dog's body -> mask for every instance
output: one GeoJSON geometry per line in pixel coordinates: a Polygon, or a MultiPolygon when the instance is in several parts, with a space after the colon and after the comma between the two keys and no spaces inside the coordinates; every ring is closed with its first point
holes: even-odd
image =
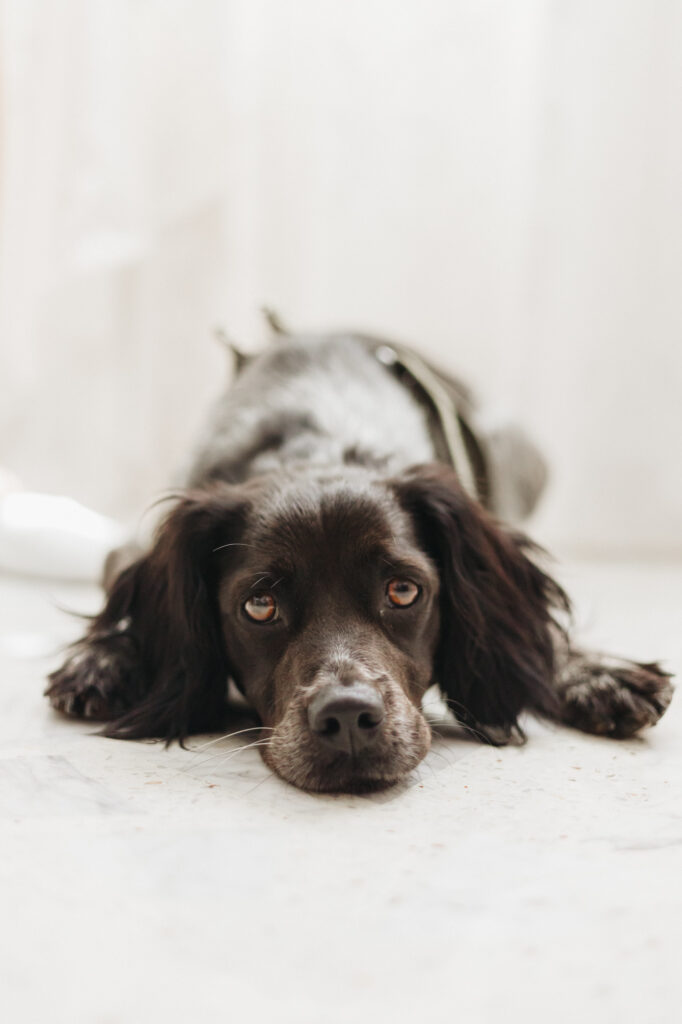
{"type": "Polygon", "coordinates": [[[152,549],[112,577],[106,607],[52,679],[47,694],[58,709],[107,722],[105,734],[122,737],[161,736],[169,740],[224,724],[226,680],[232,677],[260,718],[267,741],[262,754],[272,768],[293,784],[312,790],[358,790],[389,785],[411,770],[427,752],[431,733],[421,710],[422,695],[436,682],[459,721],[493,743],[518,733],[517,715],[525,708],[592,732],[625,737],[660,718],[672,695],[668,676],[656,666],[614,661],[574,652],[557,617],[568,607],[562,590],[530,557],[535,551],[526,538],[502,526],[489,514],[529,511],[545,479],[540,459],[520,435],[482,437],[471,426],[467,390],[407,353],[361,335],[338,335],[319,338],[288,337],[245,367],[217,409],[187,475],[188,489],[160,528],[152,549]],[[452,424],[443,412],[444,395],[453,404],[452,424]]]}

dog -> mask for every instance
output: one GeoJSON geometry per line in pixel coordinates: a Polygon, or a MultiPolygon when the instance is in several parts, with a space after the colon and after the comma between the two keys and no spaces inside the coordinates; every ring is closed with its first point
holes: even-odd
{"type": "Polygon", "coordinates": [[[543,566],[543,551],[499,517],[519,519],[533,508],[544,483],[544,462],[519,431],[497,434],[477,429],[471,396],[463,386],[406,348],[361,334],[295,335],[276,324],[278,341],[257,357],[240,358],[235,381],[217,404],[185,477],[185,486],[148,547],[132,561],[119,553],[108,563],[106,605],[49,680],[47,696],[57,710],[104,723],[103,735],[121,738],[161,737],[169,742],[225,726],[227,681],[231,679],[257,716],[263,734],[262,758],[283,780],[308,791],[363,792],[390,787],[414,769],[429,750],[430,729],[421,706],[426,691],[435,683],[458,722],[484,741],[496,744],[524,738],[518,716],[525,710],[597,735],[625,738],[658,721],[672,699],[670,676],[654,663],[642,664],[580,651],[569,638],[569,599],[543,566]]]}

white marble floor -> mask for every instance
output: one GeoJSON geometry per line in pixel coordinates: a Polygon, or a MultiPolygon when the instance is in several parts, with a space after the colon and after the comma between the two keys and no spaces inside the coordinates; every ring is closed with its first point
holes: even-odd
{"type": "MultiPolygon", "coordinates": [[[[88,726],[54,716],[41,697],[44,673],[56,660],[52,651],[80,628],[57,607],[91,610],[98,600],[92,589],[0,579],[0,1004],[4,1021],[118,1024],[141,1021],[276,1021],[285,1024],[338,1024],[353,1021],[581,1022],[666,1024],[680,1019],[682,997],[682,698],[645,739],[616,743],[533,723],[525,748],[491,749],[460,739],[443,739],[405,787],[373,798],[312,797],[269,777],[254,749],[231,755],[238,739],[200,753],[98,739],[88,726]]],[[[672,670],[682,671],[682,572],[679,566],[572,563],[561,575],[577,599],[579,620],[598,644],[643,658],[663,657],[672,670]]]]}

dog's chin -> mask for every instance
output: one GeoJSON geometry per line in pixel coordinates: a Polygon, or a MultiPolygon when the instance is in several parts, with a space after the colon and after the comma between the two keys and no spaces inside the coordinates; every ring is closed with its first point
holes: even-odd
{"type": "Polygon", "coordinates": [[[260,751],[265,764],[284,780],[298,788],[309,792],[329,793],[365,794],[386,790],[403,780],[422,761],[429,749],[431,736],[429,727],[420,715],[408,743],[396,750],[354,756],[338,755],[331,757],[315,749],[314,745],[299,745],[294,749],[276,744],[276,738],[260,751]]]}
{"type": "Polygon", "coordinates": [[[346,758],[343,763],[333,766],[312,766],[304,778],[288,778],[287,781],[308,792],[327,793],[365,794],[382,791],[391,787],[405,777],[407,771],[391,771],[387,768],[377,769],[369,769],[365,764],[349,762],[346,758]]]}
{"type": "MultiPolygon", "coordinates": [[[[310,764],[306,769],[300,766],[294,771],[287,767],[278,765],[268,757],[266,752],[262,751],[263,758],[268,766],[285,781],[304,791],[319,793],[367,794],[388,789],[403,779],[411,769],[391,770],[388,766],[384,768],[370,768],[366,765],[347,758],[337,764],[327,765],[310,764]]],[[[415,759],[415,768],[421,759],[415,759]]]]}

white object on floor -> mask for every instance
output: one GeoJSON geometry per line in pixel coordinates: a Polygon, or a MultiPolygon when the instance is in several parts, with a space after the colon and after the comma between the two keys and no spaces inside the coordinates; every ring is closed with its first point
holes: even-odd
{"type": "Polygon", "coordinates": [[[99,514],[70,498],[18,490],[5,494],[0,500],[0,569],[34,576],[92,582],[99,580],[106,554],[126,540],[126,530],[113,520],[99,514]]]}

